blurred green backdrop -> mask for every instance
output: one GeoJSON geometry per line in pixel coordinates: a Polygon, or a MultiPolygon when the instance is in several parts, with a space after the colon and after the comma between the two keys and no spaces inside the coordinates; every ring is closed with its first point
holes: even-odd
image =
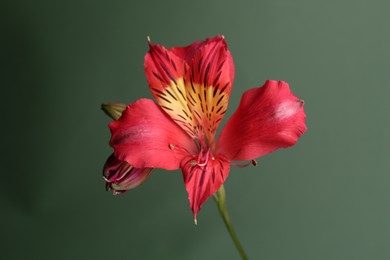
{"type": "Polygon", "coordinates": [[[259,167],[233,168],[225,185],[228,194],[228,208],[237,232],[251,259],[325,259],[390,259],[390,188],[389,132],[390,62],[390,1],[290,1],[286,0],[238,1],[14,1],[1,3],[1,103],[2,119],[1,192],[1,258],[14,259],[239,259],[213,201],[209,199],[198,216],[198,226],[194,225],[180,171],[156,171],[144,185],[121,196],[113,196],[105,191],[101,173],[102,167],[111,150],[108,145],[110,134],[107,126],[109,119],[100,109],[101,102],[118,101],[130,103],[142,97],[151,98],[143,72],[143,58],[148,48],[146,38],[169,47],[189,44],[194,41],[221,34],[225,36],[236,65],[236,79],[227,116],[232,115],[244,90],[262,85],[266,79],[281,79],[289,82],[294,93],[305,101],[308,131],[293,148],[278,151],[259,159],[259,167]]]}

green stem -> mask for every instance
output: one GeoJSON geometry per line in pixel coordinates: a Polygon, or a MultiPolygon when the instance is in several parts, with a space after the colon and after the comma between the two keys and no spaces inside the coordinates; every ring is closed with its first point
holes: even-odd
{"type": "Polygon", "coordinates": [[[235,245],[243,260],[248,260],[248,257],[245,252],[240,242],[236,233],[235,232],[230,220],[229,216],[227,212],[226,201],[226,195],[225,190],[223,184],[218,191],[214,194],[214,198],[218,206],[219,211],[223,219],[227,229],[235,245]]]}

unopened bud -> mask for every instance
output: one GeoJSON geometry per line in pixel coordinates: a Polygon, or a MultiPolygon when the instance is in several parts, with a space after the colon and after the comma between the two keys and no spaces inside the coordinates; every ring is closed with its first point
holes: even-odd
{"type": "Polygon", "coordinates": [[[119,119],[125,109],[127,105],[122,103],[105,103],[107,104],[102,104],[101,108],[108,116],[115,120],[119,119]]]}
{"type": "Polygon", "coordinates": [[[103,177],[106,182],[106,190],[112,190],[115,195],[123,193],[129,190],[137,187],[143,183],[149,176],[153,168],[137,168],[133,167],[125,161],[120,161],[112,154],[107,160],[104,166],[103,173],[103,177]]]}

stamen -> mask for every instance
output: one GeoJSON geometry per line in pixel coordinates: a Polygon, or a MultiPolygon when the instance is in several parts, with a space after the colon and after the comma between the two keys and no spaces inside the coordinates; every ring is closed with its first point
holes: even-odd
{"type": "Polygon", "coordinates": [[[198,163],[197,165],[201,167],[205,166],[206,164],[207,166],[208,160],[207,158],[206,161],[204,163],[200,164],[198,163]]]}
{"type": "Polygon", "coordinates": [[[173,144],[169,144],[169,148],[170,150],[174,150],[175,146],[173,144]]]}
{"type": "Polygon", "coordinates": [[[245,164],[237,164],[233,162],[231,162],[231,166],[232,165],[238,168],[244,168],[250,165],[252,162],[249,162],[245,164]]]}
{"type": "Polygon", "coordinates": [[[257,162],[254,158],[253,160],[251,160],[253,166],[257,166],[258,163],[257,162]]]}
{"type": "MultiPolygon", "coordinates": [[[[209,157],[210,149],[208,149],[206,154],[206,158],[204,163],[198,163],[197,165],[202,167],[206,165],[207,165],[209,157]]],[[[198,160],[199,162],[201,158],[202,151],[199,153],[198,160]]]]}

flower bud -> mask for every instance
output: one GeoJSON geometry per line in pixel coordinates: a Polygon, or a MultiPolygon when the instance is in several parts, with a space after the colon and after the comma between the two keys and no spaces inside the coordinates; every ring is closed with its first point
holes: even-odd
{"type": "Polygon", "coordinates": [[[125,161],[118,160],[112,153],[111,155],[107,160],[104,166],[103,173],[103,177],[106,182],[106,190],[112,190],[114,195],[123,193],[129,190],[137,187],[143,183],[149,176],[151,172],[152,168],[137,168],[133,167],[125,161]]]}
{"type": "Polygon", "coordinates": [[[102,104],[101,108],[108,116],[115,120],[119,119],[125,109],[127,105],[126,104],[118,103],[105,103],[107,104],[102,104]]]}

